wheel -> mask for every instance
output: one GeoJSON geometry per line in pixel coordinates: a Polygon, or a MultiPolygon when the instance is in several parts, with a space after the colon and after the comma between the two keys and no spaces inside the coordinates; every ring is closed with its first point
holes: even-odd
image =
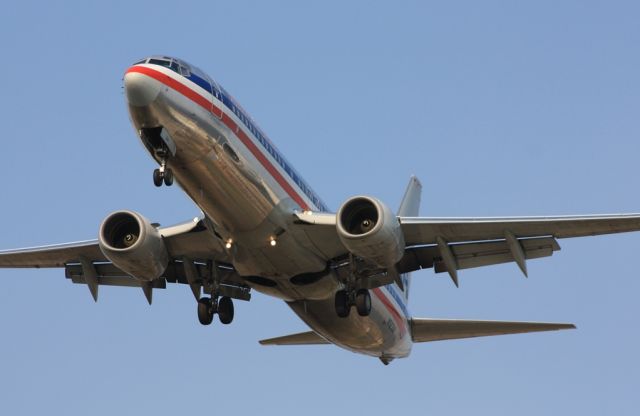
{"type": "Polygon", "coordinates": [[[357,311],[359,315],[364,317],[369,315],[371,311],[371,299],[369,291],[366,289],[359,289],[356,294],[355,304],[357,311]]]}
{"type": "Polygon", "coordinates": [[[335,299],[335,309],[338,316],[342,318],[346,318],[350,312],[350,306],[348,300],[348,295],[345,290],[341,290],[336,292],[335,299]]]}
{"type": "Polygon", "coordinates": [[[164,182],[166,186],[171,186],[173,183],[174,178],[173,173],[171,169],[166,169],[164,175],[164,182]]]}
{"type": "Polygon", "coordinates": [[[203,325],[208,325],[212,323],[214,313],[212,304],[211,299],[207,297],[204,297],[200,299],[199,298],[197,312],[198,310],[198,316],[199,322],[203,325]]]}
{"type": "Polygon", "coordinates": [[[219,318],[222,324],[229,324],[233,321],[234,315],[234,307],[233,302],[231,298],[225,296],[225,297],[220,298],[218,305],[218,312],[219,318]]]}
{"type": "Polygon", "coordinates": [[[153,172],[153,180],[154,184],[156,187],[160,187],[162,185],[163,181],[163,176],[162,171],[161,173],[159,169],[155,169],[153,172]]]}

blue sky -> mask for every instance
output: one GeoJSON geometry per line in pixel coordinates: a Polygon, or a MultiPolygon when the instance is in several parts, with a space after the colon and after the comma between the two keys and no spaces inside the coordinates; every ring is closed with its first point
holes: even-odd
{"type": "MultiPolygon", "coordinates": [[[[235,96],[332,209],[349,197],[361,193],[377,196],[395,208],[411,173],[423,181],[423,216],[482,216],[640,212],[638,181],[640,7],[633,1],[441,2],[229,2],[59,2],[21,2],[5,4],[0,19],[0,41],[4,64],[0,68],[0,120],[2,131],[0,249],[94,238],[101,220],[111,211],[127,207],[165,225],[191,218],[199,212],[177,187],[156,189],[151,182],[153,163],[139,143],[129,122],[122,89],[122,73],[135,59],[158,53],[178,56],[204,69],[235,96]]],[[[428,270],[414,275],[410,308],[415,316],[575,322],[579,330],[416,345],[411,357],[384,368],[379,361],[327,346],[300,348],[264,348],[256,340],[306,329],[283,303],[256,293],[249,304],[237,304],[234,325],[199,326],[190,289],[180,286],[157,292],[150,308],[139,289],[101,288],[99,304],[94,304],[86,287],[69,284],[61,270],[0,270],[0,414],[166,414],[227,411],[318,415],[336,411],[381,414],[404,411],[410,414],[636,414],[638,405],[640,339],[637,334],[639,275],[635,262],[640,244],[640,233],[561,241],[561,253],[529,264],[529,280],[513,264],[460,272],[460,290],[447,277],[428,270]]]]}

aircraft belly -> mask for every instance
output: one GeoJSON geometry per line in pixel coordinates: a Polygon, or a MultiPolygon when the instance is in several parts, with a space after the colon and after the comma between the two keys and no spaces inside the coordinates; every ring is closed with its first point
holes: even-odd
{"type": "MultiPolygon", "coordinates": [[[[411,344],[408,327],[402,328],[391,315],[382,301],[376,296],[372,294],[372,310],[368,317],[359,316],[354,307],[347,318],[341,318],[336,315],[333,297],[319,301],[305,301],[287,302],[293,311],[308,325],[315,331],[331,342],[347,350],[377,357],[399,358],[407,356],[410,352],[411,344]]],[[[402,325],[407,325],[405,321],[402,325]]]]}
{"type": "MultiPolygon", "coordinates": [[[[176,152],[168,161],[168,167],[173,170],[175,179],[189,196],[216,225],[216,231],[225,239],[233,240],[232,256],[235,260],[234,265],[241,275],[255,275],[271,277],[275,279],[286,278],[305,272],[316,272],[326,268],[326,262],[299,242],[293,234],[285,232],[294,219],[292,213],[299,208],[238,138],[218,117],[196,105],[178,93],[170,89],[162,92],[149,107],[130,107],[133,123],[138,128],[163,126],[175,144],[176,152]],[[270,240],[277,236],[277,246],[271,246],[270,240]]],[[[298,300],[299,295],[293,292],[284,297],[298,300]]]]}

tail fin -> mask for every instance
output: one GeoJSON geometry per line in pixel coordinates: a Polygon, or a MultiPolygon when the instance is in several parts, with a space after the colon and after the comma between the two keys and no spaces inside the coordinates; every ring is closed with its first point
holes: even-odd
{"type": "MultiPolygon", "coordinates": [[[[422,189],[422,184],[416,176],[411,176],[404,195],[399,207],[397,215],[401,217],[415,217],[419,216],[419,212],[422,189]]],[[[408,299],[411,278],[409,272],[401,276],[403,284],[405,298],[408,299]]]]}

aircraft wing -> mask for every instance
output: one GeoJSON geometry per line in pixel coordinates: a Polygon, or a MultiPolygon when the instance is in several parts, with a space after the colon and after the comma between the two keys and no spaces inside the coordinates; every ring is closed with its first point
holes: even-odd
{"type": "Polygon", "coordinates": [[[5,268],[49,268],[64,267],[68,262],[77,261],[81,258],[87,258],[97,262],[106,262],[108,261],[104,256],[98,246],[97,240],[86,241],[21,249],[0,251],[0,267],[5,268]]]}
{"type": "MultiPolygon", "coordinates": [[[[77,262],[82,258],[95,262],[105,262],[109,261],[103,254],[98,245],[97,239],[79,242],[11,250],[0,251],[0,268],[49,268],[62,267],[71,262],[77,262]]],[[[170,257],[175,258],[186,256],[193,258],[210,258],[213,252],[217,261],[224,262],[229,261],[221,245],[206,228],[203,221],[197,219],[172,226],[159,228],[160,233],[163,237],[170,257]]]]}
{"type": "MultiPolygon", "coordinates": [[[[402,273],[433,267],[436,272],[448,272],[457,286],[457,270],[515,261],[526,276],[526,260],[548,256],[560,249],[556,239],[627,232],[640,230],[640,214],[602,215],[539,217],[468,218],[444,218],[398,217],[406,244],[405,255],[397,266],[397,272],[402,273]]],[[[296,214],[302,229],[321,252],[331,259],[344,259],[347,252],[337,235],[335,214],[319,213],[296,214]]]]}
{"type": "Polygon", "coordinates": [[[169,265],[161,278],[154,280],[148,288],[140,281],[128,275],[109,262],[100,249],[96,240],[21,249],[0,251],[0,268],[64,268],[66,277],[74,283],[88,284],[95,299],[97,299],[97,286],[102,285],[142,287],[151,304],[151,288],[165,288],[167,282],[190,284],[194,293],[199,292],[204,280],[213,273],[212,268],[216,266],[216,272],[223,276],[222,281],[227,284],[223,289],[231,297],[248,300],[248,288],[230,265],[230,260],[219,241],[207,227],[205,220],[198,218],[193,220],[172,226],[158,228],[163,237],[170,259],[169,265]],[[96,275],[95,287],[91,287],[91,275],[87,279],[83,263],[92,265],[96,275]],[[193,267],[186,267],[192,263],[193,267]]]}
{"type": "Polygon", "coordinates": [[[437,237],[441,237],[447,243],[504,239],[508,231],[519,238],[530,237],[551,236],[559,238],[590,236],[635,231],[640,230],[640,214],[615,214],[607,215],[537,217],[474,218],[437,218],[399,217],[407,246],[437,243],[437,237]]]}

